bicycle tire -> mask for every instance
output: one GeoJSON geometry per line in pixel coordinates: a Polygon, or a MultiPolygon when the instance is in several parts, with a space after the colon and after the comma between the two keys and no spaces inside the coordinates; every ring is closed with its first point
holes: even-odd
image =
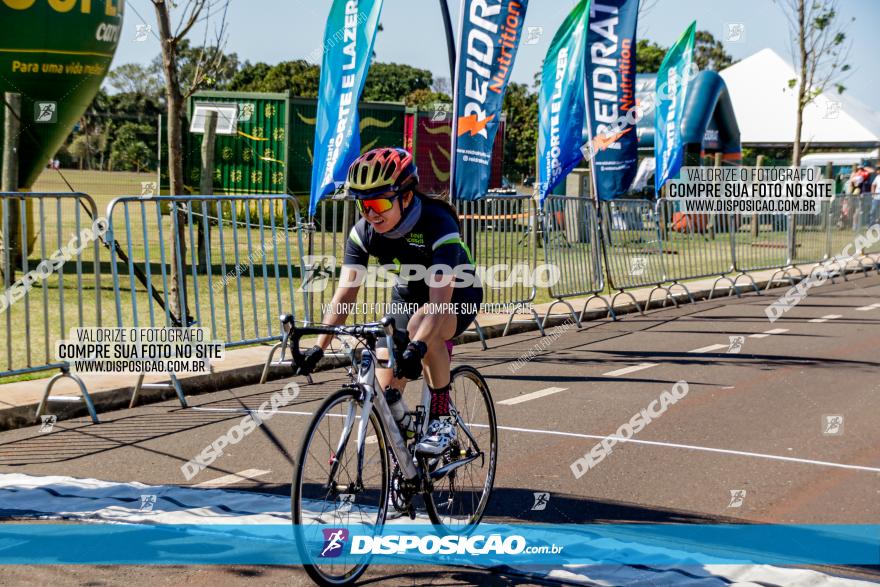
{"type": "MultiPolygon", "coordinates": [[[[444,513],[438,501],[442,500],[447,480],[454,475],[472,465],[465,465],[448,476],[435,483],[433,491],[424,494],[425,507],[432,523],[444,533],[454,529],[455,533],[465,533],[476,528],[483,516],[492,494],[497,464],[497,453],[498,443],[497,424],[494,405],[488,385],[477,369],[467,365],[461,365],[453,369],[451,373],[450,395],[463,420],[467,423],[477,425],[471,428],[471,432],[476,435],[476,431],[483,430],[488,432],[488,436],[482,435],[484,442],[488,440],[488,446],[481,442],[480,447],[486,455],[485,479],[482,484],[482,492],[475,508],[467,517],[465,523],[452,526],[444,523],[444,513]],[[474,413],[470,413],[468,406],[461,406],[455,401],[456,387],[456,379],[462,384],[465,379],[472,383],[480,393],[481,403],[484,407],[486,422],[473,422],[474,413]]],[[[460,429],[457,435],[457,441],[469,440],[460,429]]]]}
{"type": "MultiPolygon", "coordinates": [[[[304,434],[295,464],[294,478],[291,493],[291,508],[292,518],[297,538],[296,543],[306,572],[318,585],[331,586],[351,585],[366,571],[370,561],[369,557],[340,576],[330,576],[318,565],[305,563],[316,558],[316,553],[307,551],[302,528],[304,520],[302,508],[304,472],[310,461],[308,457],[312,442],[319,425],[334,407],[346,401],[355,401],[360,406],[358,400],[359,392],[355,390],[343,389],[327,397],[315,414],[304,434]]],[[[390,481],[390,468],[385,431],[373,407],[370,414],[371,428],[377,439],[376,448],[379,456],[381,473],[379,483],[378,512],[376,518],[376,528],[381,529],[385,522],[390,481]]],[[[351,436],[343,451],[356,450],[356,441],[357,427],[351,431],[351,436]]],[[[345,456],[337,455],[340,460],[345,456]]]]}

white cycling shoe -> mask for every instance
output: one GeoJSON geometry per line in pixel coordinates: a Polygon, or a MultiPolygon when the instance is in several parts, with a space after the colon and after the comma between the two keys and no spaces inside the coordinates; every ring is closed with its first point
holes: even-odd
{"type": "Polygon", "coordinates": [[[417,444],[415,449],[418,454],[433,456],[439,456],[445,452],[456,439],[456,428],[451,417],[443,417],[431,421],[425,437],[417,444]]]}

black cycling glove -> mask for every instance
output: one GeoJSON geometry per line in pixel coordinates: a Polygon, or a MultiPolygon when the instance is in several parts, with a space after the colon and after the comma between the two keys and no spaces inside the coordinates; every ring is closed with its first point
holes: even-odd
{"type": "Polygon", "coordinates": [[[410,380],[418,379],[421,375],[422,371],[422,360],[427,352],[427,348],[426,344],[420,341],[412,341],[407,346],[396,363],[394,374],[396,378],[404,378],[410,380]]]}
{"type": "Polygon", "coordinates": [[[302,360],[295,372],[296,375],[308,376],[314,371],[319,361],[323,358],[324,354],[323,350],[320,346],[316,345],[304,353],[302,360]]]}

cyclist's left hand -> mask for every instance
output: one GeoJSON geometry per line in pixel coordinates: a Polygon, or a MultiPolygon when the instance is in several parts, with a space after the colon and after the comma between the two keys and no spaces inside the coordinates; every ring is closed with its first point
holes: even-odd
{"type": "Polygon", "coordinates": [[[413,341],[408,344],[398,360],[394,372],[394,376],[398,378],[404,378],[410,380],[414,380],[420,378],[422,371],[422,360],[427,352],[427,348],[426,344],[420,341],[413,341]]]}
{"type": "Polygon", "coordinates": [[[295,367],[294,374],[297,375],[307,376],[314,372],[317,365],[324,355],[323,349],[320,346],[316,345],[304,353],[303,354],[303,362],[295,367]]]}

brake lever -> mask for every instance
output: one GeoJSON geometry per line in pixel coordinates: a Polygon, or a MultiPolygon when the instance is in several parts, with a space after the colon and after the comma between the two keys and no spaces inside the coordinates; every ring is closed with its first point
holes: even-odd
{"type": "MultiPolygon", "coordinates": [[[[291,352],[291,358],[294,368],[294,375],[300,375],[300,370],[302,366],[304,358],[299,347],[299,341],[301,336],[297,331],[295,324],[294,316],[290,314],[285,314],[280,317],[284,334],[282,341],[282,353],[285,346],[289,345],[291,352]]],[[[310,373],[305,376],[309,384],[314,384],[310,373]]]]}

